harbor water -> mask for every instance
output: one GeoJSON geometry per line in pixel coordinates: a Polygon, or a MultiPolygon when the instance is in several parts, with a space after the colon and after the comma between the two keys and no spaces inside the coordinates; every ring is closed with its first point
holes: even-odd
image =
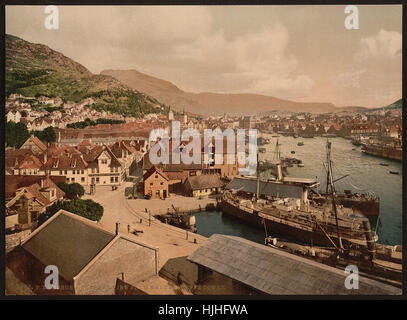
{"type": "MultiPolygon", "coordinates": [[[[338,193],[346,189],[361,193],[372,193],[380,198],[380,218],[374,217],[369,217],[372,229],[377,231],[380,243],[394,245],[402,243],[402,163],[365,154],[361,152],[361,147],[356,147],[348,140],[339,137],[329,139],[332,143],[332,150],[331,154],[334,178],[336,179],[348,174],[349,176],[335,183],[335,187],[338,193]],[[399,172],[398,176],[388,171],[399,172]],[[389,166],[382,166],[383,162],[389,166]]],[[[321,184],[319,192],[325,190],[326,171],[323,164],[326,160],[326,138],[318,137],[306,139],[280,136],[279,138],[281,157],[294,157],[303,161],[304,167],[295,166],[288,168],[288,176],[310,178],[316,178],[321,184]],[[297,146],[298,142],[303,142],[304,146],[297,146]]],[[[195,214],[198,233],[207,236],[217,233],[238,236],[264,244],[265,231],[248,225],[233,217],[228,216],[219,211],[206,211],[195,214]]],[[[277,138],[264,134],[262,136],[271,140],[270,144],[264,145],[266,152],[259,155],[260,159],[273,160],[275,146],[277,138]]],[[[265,172],[261,178],[267,178],[269,174],[265,172]]]]}

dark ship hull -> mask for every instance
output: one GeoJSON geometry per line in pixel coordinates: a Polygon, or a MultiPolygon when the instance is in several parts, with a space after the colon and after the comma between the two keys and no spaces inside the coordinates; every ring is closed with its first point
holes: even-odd
{"type": "MultiPolygon", "coordinates": [[[[223,198],[221,202],[221,209],[223,213],[234,217],[251,225],[260,229],[267,230],[268,233],[274,236],[279,236],[285,239],[310,244],[326,246],[332,246],[331,239],[337,246],[339,242],[336,231],[336,227],[334,224],[321,226],[321,223],[317,223],[310,220],[304,223],[299,223],[294,220],[288,221],[283,218],[278,218],[278,215],[271,215],[264,211],[260,211],[252,210],[242,207],[230,200],[223,198]],[[325,235],[329,234],[330,239],[325,235]]],[[[366,241],[365,235],[365,231],[359,232],[353,232],[346,228],[340,227],[340,232],[343,244],[350,244],[352,240],[366,241]]],[[[284,216],[284,211],[280,213],[284,216]]],[[[370,233],[370,224],[368,230],[370,233]]],[[[300,217],[297,221],[301,221],[300,217]]]]}
{"type": "Polygon", "coordinates": [[[366,145],[365,144],[362,148],[362,152],[366,154],[389,159],[401,161],[402,159],[402,148],[390,147],[386,146],[366,145]]]}

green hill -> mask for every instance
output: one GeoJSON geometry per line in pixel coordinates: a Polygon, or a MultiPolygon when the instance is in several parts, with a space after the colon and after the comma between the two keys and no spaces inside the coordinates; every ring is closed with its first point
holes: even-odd
{"type": "Polygon", "coordinates": [[[399,99],[391,104],[380,108],[369,109],[369,112],[381,110],[386,109],[384,110],[389,110],[402,108],[402,99],[399,99]]]}
{"type": "Polygon", "coordinates": [[[158,113],[166,111],[167,107],[153,98],[130,88],[111,76],[93,74],[85,67],[60,53],[51,49],[45,45],[32,43],[11,35],[6,35],[6,95],[13,93],[18,93],[28,97],[32,97],[42,95],[50,97],[60,97],[65,101],[79,102],[85,98],[93,98],[96,102],[92,108],[114,112],[127,116],[141,117],[151,112],[158,113]]]}

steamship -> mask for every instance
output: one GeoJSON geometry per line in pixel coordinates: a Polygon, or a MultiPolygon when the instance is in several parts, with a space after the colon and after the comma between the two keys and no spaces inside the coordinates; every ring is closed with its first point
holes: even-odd
{"type": "Polygon", "coordinates": [[[260,228],[264,228],[265,231],[288,240],[309,244],[333,246],[340,249],[343,245],[361,244],[367,247],[372,247],[378,237],[371,229],[369,219],[362,217],[355,217],[352,210],[335,203],[336,194],[333,184],[330,154],[331,143],[327,141],[327,151],[328,167],[331,174],[329,180],[331,188],[330,192],[332,201],[322,204],[310,201],[308,196],[311,190],[319,186],[319,182],[314,179],[283,177],[281,165],[277,163],[277,177],[273,180],[261,181],[258,173],[256,177],[236,177],[227,185],[221,200],[221,208],[224,213],[235,217],[247,223],[260,228]]]}

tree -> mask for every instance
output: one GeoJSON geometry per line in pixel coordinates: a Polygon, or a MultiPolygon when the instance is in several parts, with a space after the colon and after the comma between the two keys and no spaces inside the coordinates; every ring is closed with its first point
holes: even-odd
{"type": "Polygon", "coordinates": [[[84,190],[83,186],[78,183],[74,183],[68,184],[64,182],[58,182],[57,185],[61,190],[65,192],[65,196],[70,199],[79,198],[83,196],[84,194],[84,190]]]}
{"type": "Polygon", "coordinates": [[[42,131],[32,131],[32,134],[39,138],[40,140],[48,142],[55,142],[56,140],[56,135],[55,131],[53,127],[49,126],[42,131]]]}
{"type": "Polygon", "coordinates": [[[30,137],[27,127],[24,123],[18,122],[20,123],[16,123],[12,121],[8,121],[6,125],[6,142],[7,146],[15,147],[16,148],[20,148],[23,143],[30,137]]]}
{"type": "Polygon", "coordinates": [[[40,215],[38,219],[38,225],[41,225],[50,218],[61,209],[83,217],[93,221],[98,221],[102,218],[104,209],[99,203],[97,203],[90,199],[84,200],[77,198],[69,201],[63,201],[59,200],[52,205],[46,208],[46,212],[40,215]]]}

